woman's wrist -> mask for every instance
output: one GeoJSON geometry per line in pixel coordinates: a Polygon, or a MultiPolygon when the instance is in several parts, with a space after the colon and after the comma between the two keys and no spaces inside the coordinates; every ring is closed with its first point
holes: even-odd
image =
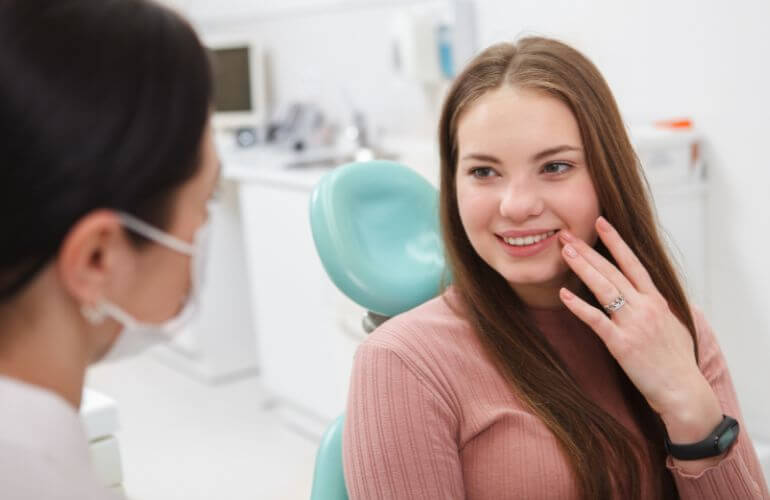
{"type": "MultiPolygon", "coordinates": [[[[717,427],[723,419],[723,412],[717,396],[706,380],[700,374],[692,385],[687,397],[680,398],[677,407],[661,414],[670,443],[677,444],[691,444],[699,442],[708,437],[717,427]]],[[[715,456],[698,460],[679,460],[674,458],[674,462],[679,469],[688,474],[696,475],[711,467],[716,466],[723,457],[715,456]]]]}
{"type": "Polygon", "coordinates": [[[685,397],[679,398],[676,406],[661,414],[670,442],[677,444],[689,444],[698,442],[706,438],[719,424],[723,418],[723,412],[717,396],[706,380],[701,376],[699,381],[691,385],[685,397]]]}

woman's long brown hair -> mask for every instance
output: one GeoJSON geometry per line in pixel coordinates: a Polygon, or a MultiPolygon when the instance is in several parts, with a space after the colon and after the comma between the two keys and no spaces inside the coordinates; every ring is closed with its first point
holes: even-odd
{"type": "MultiPolygon", "coordinates": [[[[642,443],[613,417],[585,395],[531,319],[524,304],[503,277],[484,262],[473,249],[461,223],[456,195],[457,125],[462,115],[482,94],[505,85],[542,92],[558,99],[570,108],[578,124],[590,173],[603,215],[613,225],[647,270],[672,311],[696,338],[688,301],[659,234],[653,209],[647,195],[648,188],[610,89],[597,69],[587,58],[573,48],[552,39],[529,37],[512,44],[505,43],[492,46],[477,56],[455,80],[444,103],[439,129],[441,164],[440,213],[445,248],[454,286],[462,298],[463,312],[474,327],[490,357],[509,382],[512,391],[556,436],[573,469],[577,486],[585,499],[624,498],[641,499],[641,468],[650,468],[655,483],[651,489],[658,498],[677,497],[671,476],[665,467],[662,421],[616,364],[624,384],[623,391],[646,438],[642,443]]],[[[614,260],[599,239],[595,248],[614,264],[614,260]]]]}

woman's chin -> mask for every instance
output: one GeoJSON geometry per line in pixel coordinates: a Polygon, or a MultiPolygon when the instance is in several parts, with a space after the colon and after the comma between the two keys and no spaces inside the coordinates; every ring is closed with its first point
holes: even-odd
{"type": "Polygon", "coordinates": [[[569,270],[566,266],[559,263],[549,266],[543,266],[538,269],[507,269],[500,273],[512,287],[520,286],[527,287],[556,287],[563,283],[567,276],[569,270]]]}

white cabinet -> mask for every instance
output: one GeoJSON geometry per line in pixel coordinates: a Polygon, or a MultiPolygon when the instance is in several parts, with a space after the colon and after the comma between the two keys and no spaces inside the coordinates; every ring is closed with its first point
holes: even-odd
{"type": "Polygon", "coordinates": [[[708,299],[706,230],[708,186],[704,178],[704,160],[700,151],[700,134],[691,128],[677,129],[647,125],[639,125],[629,130],[631,139],[649,182],[660,225],[671,256],[675,262],[690,300],[707,314],[709,307],[708,299]]]}
{"type": "Polygon", "coordinates": [[[238,204],[236,183],[226,181],[221,184],[221,198],[212,206],[211,221],[211,232],[206,255],[206,267],[199,311],[192,323],[171,342],[153,348],[152,353],[159,360],[199,380],[209,383],[214,383],[257,372],[258,365],[257,360],[258,355],[250,310],[252,301],[245,271],[246,263],[243,241],[241,216],[238,204]]]}
{"type": "Polygon", "coordinates": [[[334,418],[344,411],[348,385],[354,352],[364,336],[359,320],[365,312],[340,293],[328,278],[316,253],[309,222],[309,199],[314,185],[328,169],[282,169],[280,159],[268,155],[242,158],[237,162],[224,156],[226,175],[238,178],[240,203],[248,262],[248,273],[251,289],[253,322],[258,340],[260,372],[263,385],[274,397],[280,412],[307,433],[317,434],[334,418]]]}
{"type": "Polygon", "coordinates": [[[706,213],[708,190],[707,184],[701,179],[676,183],[656,184],[652,182],[651,187],[660,225],[671,255],[678,267],[683,283],[691,301],[708,315],[710,305],[708,300],[707,263],[708,256],[706,242],[707,213],[706,213]]]}

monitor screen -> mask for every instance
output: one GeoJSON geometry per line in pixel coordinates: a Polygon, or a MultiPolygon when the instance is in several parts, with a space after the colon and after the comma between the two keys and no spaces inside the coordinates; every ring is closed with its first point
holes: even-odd
{"type": "Polygon", "coordinates": [[[249,46],[231,47],[211,50],[214,79],[214,104],[216,112],[254,112],[251,92],[249,46]]]}

